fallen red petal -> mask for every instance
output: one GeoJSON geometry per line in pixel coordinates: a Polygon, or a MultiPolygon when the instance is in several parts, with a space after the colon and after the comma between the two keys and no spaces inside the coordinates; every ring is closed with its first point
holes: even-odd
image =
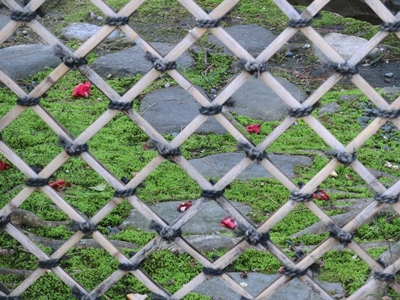
{"type": "Polygon", "coordinates": [[[90,93],[91,84],[88,80],[88,82],[84,83],[85,84],[81,83],[74,88],[72,95],[74,97],[83,97],[85,98],[89,97],[90,93]]]}
{"type": "Polygon", "coordinates": [[[330,200],[330,198],[328,194],[324,191],[323,190],[319,190],[314,193],[313,194],[313,199],[322,200],[330,200]]]}
{"type": "Polygon", "coordinates": [[[281,274],[283,273],[284,267],[282,266],[278,269],[278,273],[281,274]]]}
{"type": "Polygon", "coordinates": [[[48,185],[54,189],[54,190],[58,191],[66,187],[70,187],[71,185],[71,183],[67,182],[63,179],[60,179],[60,180],[48,183],[50,184],[48,185]]]}
{"type": "Polygon", "coordinates": [[[184,212],[192,206],[192,201],[187,201],[189,202],[184,202],[179,204],[178,209],[177,207],[178,212],[184,212]]]}
{"type": "Polygon", "coordinates": [[[11,165],[6,162],[0,161],[0,170],[3,171],[4,171],[11,168],[11,165]]]}
{"type": "Polygon", "coordinates": [[[221,221],[220,225],[223,227],[231,229],[235,229],[237,227],[237,223],[236,222],[232,217],[229,216],[225,218],[221,221]]]}
{"type": "Polygon", "coordinates": [[[260,133],[260,128],[262,124],[252,124],[246,127],[246,128],[249,133],[256,133],[256,134],[260,133]]]}

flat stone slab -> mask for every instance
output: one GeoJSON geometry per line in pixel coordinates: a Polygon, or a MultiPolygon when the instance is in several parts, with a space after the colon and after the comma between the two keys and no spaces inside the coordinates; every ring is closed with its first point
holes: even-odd
{"type": "MultiPolygon", "coordinates": [[[[246,154],[240,153],[225,153],[221,154],[217,154],[197,159],[188,160],[203,176],[207,176],[211,178],[221,178],[244,158],[246,154]]],[[[298,165],[308,166],[312,164],[312,159],[306,156],[293,156],[270,154],[267,156],[272,162],[277,167],[288,177],[295,177],[294,168],[298,165]]],[[[236,179],[241,180],[247,180],[253,178],[273,178],[272,174],[267,171],[264,167],[257,163],[253,163],[242,172],[236,179]]]]}
{"type": "MultiPolygon", "coordinates": [[[[145,59],[145,54],[139,46],[134,46],[125,50],[103,56],[92,63],[91,66],[98,74],[104,77],[112,73],[114,77],[131,77],[137,74],[145,74],[153,67],[152,63],[145,59]]],[[[187,69],[194,65],[194,59],[186,52],[180,56],[176,62],[178,69],[187,69]]],[[[168,43],[150,43],[160,54],[165,55],[175,47],[175,45],[168,43]]]]}
{"type": "MultiPolygon", "coordinates": [[[[175,133],[179,132],[191,122],[199,113],[200,106],[190,94],[180,87],[171,87],[169,88],[161,89],[149,94],[144,97],[140,106],[140,112],[143,113],[143,116],[155,129],[161,133],[175,133]]],[[[195,132],[223,134],[227,131],[216,121],[214,117],[209,117],[195,132]]]]}
{"type": "Polygon", "coordinates": [[[44,70],[45,67],[49,67],[54,68],[60,64],[61,62],[60,58],[54,55],[54,51],[52,46],[44,45],[34,44],[32,45],[21,45],[0,49],[0,69],[15,80],[21,79],[25,79],[32,75],[44,70]]]}
{"type": "MultiPolygon", "coordinates": [[[[248,24],[250,25],[239,25],[228,27],[223,29],[238,42],[242,47],[248,51],[251,55],[256,56],[262,52],[276,37],[272,32],[260,26],[256,25],[248,24]]],[[[209,42],[223,48],[223,54],[233,55],[233,53],[218,39],[213,35],[208,38],[208,42],[209,42]]]]}
{"type": "MultiPolygon", "coordinates": [[[[101,27],[97,25],[86,23],[72,23],[60,30],[60,34],[67,40],[76,40],[85,41],[92,37],[101,27]]],[[[125,39],[129,41],[128,37],[124,34],[118,29],[116,29],[105,39],[108,43],[119,39],[125,39]]]]}
{"type": "MultiPolygon", "coordinates": [[[[313,300],[322,299],[315,293],[310,293],[310,289],[302,282],[299,279],[295,278],[288,283],[269,299],[274,300],[313,300]]],[[[224,300],[228,299],[233,300],[239,300],[241,299],[239,295],[235,293],[217,277],[214,277],[203,282],[197,287],[193,291],[210,297],[214,300],[224,300]]],[[[245,288],[254,298],[281,275],[277,274],[264,274],[252,272],[248,274],[248,278],[241,278],[239,272],[228,272],[228,274],[236,281],[240,283],[246,283],[249,285],[245,288]]],[[[335,299],[344,299],[345,291],[340,283],[334,283],[315,280],[317,283],[335,299]]]]}
{"type": "MultiPolygon", "coordinates": [[[[248,80],[247,80],[231,98],[234,103],[233,107],[229,107],[229,110],[236,112],[237,114],[246,116],[263,121],[271,121],[280,120],[289,115],[289,109],[279,97],[260,79],[252,77],[248,80]]],[[[295,98],[302,103],[307,97],[305,93],[295,85],[284,79],[280,78],[276,78],[279,83],[295,98]]]]}
{"type": "MultiPolygon", "coordinates": [[[[202,210],[201,210],[182,227],[182,233],[187,234],[200,234],[204,235],[211,234],[218,234],[222,232],[232,231],[221,226],[220,227],[220,222],[229,215],[214,201],[209,201],[202,210]]],[[[156,213],[169,223],[173,221],[182,214],[176,210],[181,201],[172,201],[170,202],[166,202],[158,203],[150,207],[156,213]]],[[[121,225],[122,228],[129,227],[133,227],[144,231],[153,232],[155,231],[149,229],[149,221],[144,217],[135,209],[132,209],[130,215],[121,225]]],[[[252,211],[251,207],[239,202],[231,202],[243,215],[247,215],[252,211]]]]}

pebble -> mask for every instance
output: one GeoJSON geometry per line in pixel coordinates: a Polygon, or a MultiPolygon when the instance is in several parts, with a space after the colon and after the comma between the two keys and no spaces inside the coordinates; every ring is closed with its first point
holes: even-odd
{"type": "Polygon", "coordinates": [[[306,44],[302,46],[302,49],[307,49],[311,47],[311,45],[310,44],[306,44]]]}
{"type": "Polygon", "coordinates": [[[213,88],[209,91],[213,94],[215,94],[217,92],[216,89],[213,88]]]}
{"type": "Polygon", "coordinates": [[[98,16],[97,19],[98,21],[102,21],[103,19],[103,17],[102,16],[98,16]]]}
{"type": "Polygon", "coordinates": [[[389,83],[391,82],[389,78],[385,78],[384,81],[384,82],[389,83]]]}
{"type": "Polygon", "coordinates": [[[384,77],[389,78],[391,78],[395,75],[391,72],[384,74],[384,77]]]}
{"type": "Polygon", "coordinates": [[[293,57],[293,52],[289,51],[285,54],[285,57],[293,57]]]}

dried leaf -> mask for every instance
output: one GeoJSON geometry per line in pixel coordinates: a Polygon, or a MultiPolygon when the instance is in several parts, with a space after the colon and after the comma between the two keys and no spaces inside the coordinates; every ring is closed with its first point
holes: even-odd
{"type": "Polygon", "coordinates": [[[348,180],[352,180],[355,178],[353,176],[345,174],[345,178],[348,180]]]}
{"type": "Polygon", "coordinates": [[[3,171],[4,171],[11,168],[11,165],[6,162],[0,161],[0,170],[3,171]]]}
{"type": "Polygon", "coordinates": [[[330,172],[330,176],[335,178],[339,175],[334,171],[331,173],[330,172]]]}
{"type": "Polygon", "coordinates": [[[88,187],[91,189],[97,191],[104,191],[106,187],[106,183],[103,183],[96,186],[92,187],[88,187]]]}
{"type": "Polygon", "coordinates": [[[65,188],[66,187],[70,187],[71,185],[71,183],[65,181],[65,179],[60,179],[60,180],[48,183],[50,184],[48,185],[54,189],[54,190],[59,191],[65,188]]]}

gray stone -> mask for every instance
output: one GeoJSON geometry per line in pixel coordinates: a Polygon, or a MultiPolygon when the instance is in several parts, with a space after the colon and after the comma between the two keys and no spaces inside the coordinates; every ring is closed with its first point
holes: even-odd
{"type": "MultiPolygon", "coordinates": [[[[324,40],[329,43],[337,53],[346,60],[347,60],[357,52],[367,45],[368,40],[359,37],[346,35],[337,33],[330,33],[324,36],[324,40]]],[[[315,46],[313,46],[314,54],[319,60],[323,64],[329,64],[332,62],[325,55],[322,51],[315,46]]],[[[367,56],[373,58],[380,55],[380,50],[376,48],[370,52],[367,56]]]]}
{"type": "MultiPolygon", "coordinates": [[[[203,176],[207,176],[213,178],[220,178],[224,175],[244,158],[246,154],[240,153],[225,153],[221,154],[217,154],[197,159],[188,160],[203,176]]],[[[295,177],[294,169],[296,165],[310,166],[313,160],[306,156],[292,156],[269,154],[268,157],[274,164],[278,168],[289,177],[295,177]]],[[[274,177],[260,164],[254,163],[247,168],[235,179],[242,180],[247,180],[253,178],[263,178],[267,177],[270,178],[274,177]]]]}
{"type": "MultiPolygon", "coordinates": [[[[72,23],[69,25],[61,29],[60,33],[65,39],[70,40],[76,40],[85,41],[92,37],[101,27],[93,24],[85,23],[72,23]]],[[[130,41],[119,29],[115,29],[105,40],[108,42],[114,41],[118,39],[125,39],[126,41],[130,41]]]]}
{"type": "MultiPolygon", "coordinates": [[[[236,112],[237,114],[247,116],[256,119],[266,121],[280,120],[289,114],[289,110],[282,100],[261,80],[253,77],[251,77],[231,98],[234,102],[234,106],[229,108],[231,110],[236,112]]],[[[306,94],[295,85],[282,78],[276,78],[279,83],[287,90],[288,90],[293,97],[302,102],[307,98],[306,94]]]]}
{"type": "Polygon", "coordinates": [[[358,96],[356,95],[343,95],[339,97],[338,100],[339,101],[349,101],[357,99],[358,96]]]}
{"type": "MultiPolygon", "coordinates": [[[[0,31],[8,24],[10,20],[11,20],[9,16],[1,15],[0,16],[0,31]]],[[[11,34],[7,39],[6,41],[11,41],[13,38],[14,34],[11,34]]]]}
{"type": "MultiPolygon", "coordinates": [[[[238,42],[242,47],[248,51],[251,55],[256,56],[262,52],[276,37],[272,32],[260,26],[256,25],[248,24],[250,25],[237,25],[232,27],[224,28],[224,30],[238,42]]],[[[208,39],[209,42],[223,48],[223,54],[233,55],[233,53],[218,39],[212,34],[208,39]]]]}
{"type": "Polygon", "coordinates": [[[0,49],[0,69],[15,80],[20,79],[24,79],[43,70],[45,67],[49,67],[53,68],[59,65],[61,62],[60,58],[56,57],[52,46],[34,44],[32,45],[24,45],[16,46],[0,49]]]}
{"type": "MultiPolygon", "coordinates": [[[[182,233],[187,234],[200,234],[204,235],[211,234],[218,234],[222,232],[232,231],[231,230],[220,226],[220,222],[229,215],[214,201],[209,201],[203,208],[182,227],[182,233]]],[[[170,223],[183,214],[177,211],[177,207],[182,202],[176,201],[166,202],[158,203],[150,207],[155,212],[166,221],[170,223]]],[[[130,215],[121,225],[122,228],[131,227],[150,232],[155,232],[149,229],[149,221],[144,217],[135,209],[132,209],[130,215]]],[[[239,202],[231,202],[243,215],[247,215],[252,211],[251,207],[239,202]]]]}
{"type": "MultiPolygon", "coordinates": [[[[144,97],[140,106],[140,112],[142,112],[144,117],[155,129],[161,133],[168,133],[179,132],[195,118],[199,113],[199,109],[201,106],[196,102],[192,96],[183,89],[179,87],[172,87],[155,91],[155,92],[148,94],[144,97]]],[[[212,133],[222,134],[227,131],[216,121],[214,117],[209,117],[208,120],[199,127],[195,132],[212,133]]]]}
{"type": "MultiPolygon", "coordinates": [[[[311,293],[309,288],[303,283],[299,279],[295,278],[288,283],[269,299],[274,300],[314,300],[321,299],[315,293],[311,293]]],[[[239,272],[227,272],[233,279],[239,283],[245,283],[249,285],[245,288],[254,298],[281,275],[277,274],[264,274],[252,272],[248,273],[248,278],[241,278],[239,272]]],[[[214,300],[237,300],[241,299],[239,295],[235,293],[226,285],[222,281],[215,277],[205,281],[193,291],[210,297],[214,300]]],[[[340,294],[345,294],[345,291],[340,283],[334,283],[315,280],[321,287],[331,295],[340,294]]]]}
{"type": "Polygon", "coordinates": [[[393,98],[399,95],[400,95],[400,87],[385,87],[379,90],[380,93],[388,97],[393,98]]]}
{"type": "MultiPolygon", "coordinates": [[[[112,72],[114,77],[131,77],[137,74],[146,74],[152,67],[152,63],[145,59],[145,54],[139,46],[134,46],[125,50],[103,56],[98,59],[91,64],[91,67],[102,76],[106,77],[108,75],[112,72]]],[[[190,55],[186,52],[176,61],[178,69],[182,68],[186,69],[191,67],[194,63],[194,61],[190,55]]],[[[165,55],[175,46],[174,44],[164,43],[150,43],[160,54],[165,55]]]]}
{"type": "Polygon", "coordinates": [[[318,116],[322,116],[326,114],[332,114],[338,112],[340,109],[340,105],[335,102],[334,102],[327,104],[319,108],[318,112],[318,116]]]}

